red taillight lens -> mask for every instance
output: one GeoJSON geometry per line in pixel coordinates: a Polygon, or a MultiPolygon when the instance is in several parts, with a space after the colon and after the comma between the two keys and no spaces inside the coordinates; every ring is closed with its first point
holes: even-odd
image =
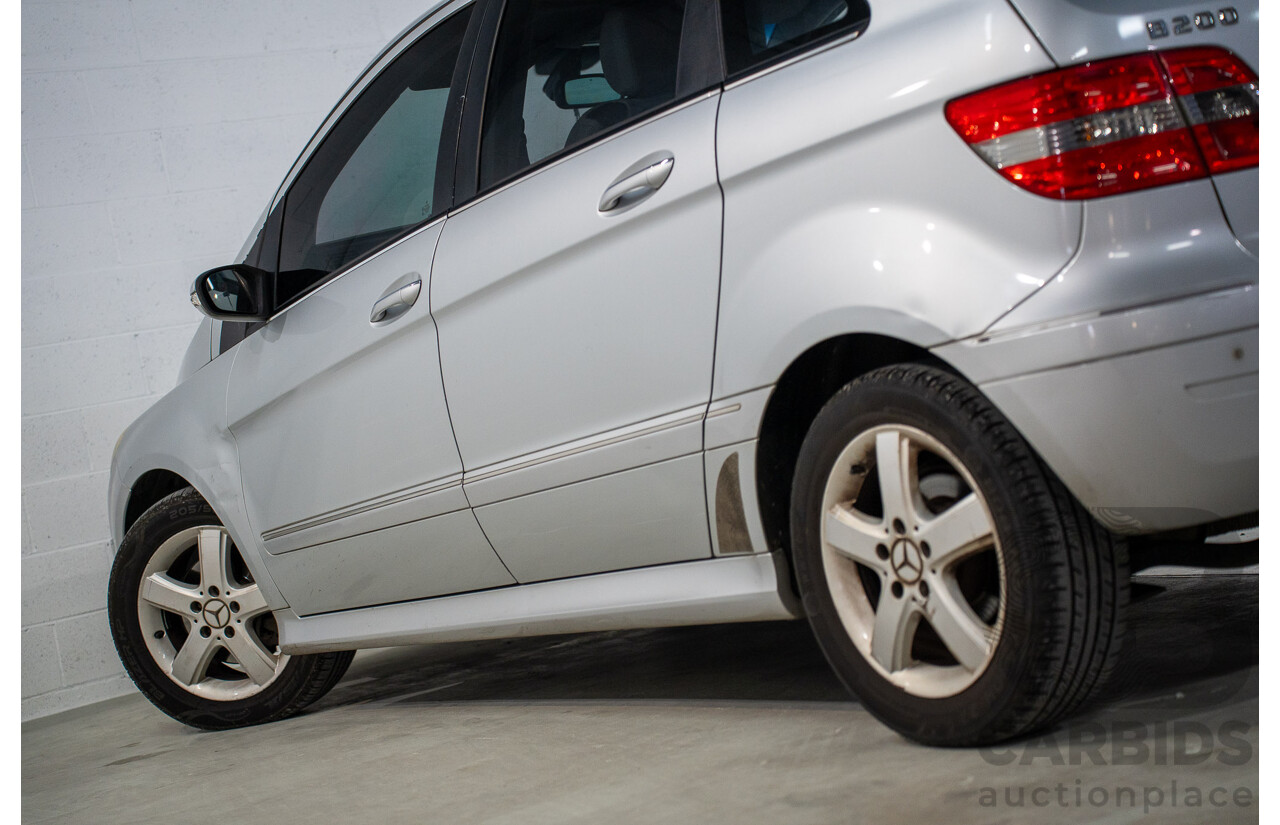
{"type": "Polygon", "coordinates": [[[1193,48],[1115,58],[1026,78],[951,101],[945,109],[948,121],[974,150],[1010,181],[1047,197],[1063,199],[1092,198],[1202,177],[1210,173],[1256,165],[1258,143],[1256,77],[1235,56],[1219,48],[1193,48]]]}
{"type": "Polygon", "coordinates": [[[1203,47],[1174,50],[1160,55],[1211,172],[1216,173],[1255,166],[1259,163],[1259,120],[1256,76],[1235,56],[1221,49],[1203,47]]]}

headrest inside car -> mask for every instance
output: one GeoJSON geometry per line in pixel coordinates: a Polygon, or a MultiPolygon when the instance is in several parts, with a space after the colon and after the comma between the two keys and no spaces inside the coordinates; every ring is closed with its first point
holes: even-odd
{"type": "Polygon", "coordinates": [[[603,18],[600,37],[600,57],[605,76],[612,88],[625,97],[641,98],[673,95],[674,91],[679,44],[681,17],[679,6],[667,4],[629,4],[609,9],[603,18]]]}

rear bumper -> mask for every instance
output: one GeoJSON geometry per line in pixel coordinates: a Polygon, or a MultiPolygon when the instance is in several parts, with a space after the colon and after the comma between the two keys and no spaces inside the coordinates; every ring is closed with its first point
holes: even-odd
{"type": "Polygon", "coordinates": [[[1017,427],[1074,494],[1104,524],[1121,533],[1148,533],[1206,523],[1258,510],[1258,288],[1247,286],[1203,295],[948,345],[937,352],[965,371],[1017,427]]]}

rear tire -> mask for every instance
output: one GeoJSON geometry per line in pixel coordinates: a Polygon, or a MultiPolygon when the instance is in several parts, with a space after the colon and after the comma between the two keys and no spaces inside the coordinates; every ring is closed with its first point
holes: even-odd
{"type": "Polygon", "coordinates": [[[295,714],[328,692],[344,674],[355,653],[348,651],[293,657],[279,652],[275,621],[236,547],[207,502],[194,490],[188,487],[166,497],[146,511],[129,529],[112,566],[108,597],[108,615],[113,640],[124,667],[143,695],[169,716],[194,727],[211,730],[232,728],[279,720],[295,714]]]}
{"type": "Polygon", "coordinates": [[[905,736],[925,744],[954,746],[990,744],[1040,729],[1083,707],[1107,679],[1118,658],[1128,597],[1126,546],[1090,517],[1004,417],[972,385],[947,372],[916,364],[878,369],[846,385],[820,411],[802,445],[793,485],[791,521],[793,561],[805,611],[831,667],[872,714],[905,736]]]}

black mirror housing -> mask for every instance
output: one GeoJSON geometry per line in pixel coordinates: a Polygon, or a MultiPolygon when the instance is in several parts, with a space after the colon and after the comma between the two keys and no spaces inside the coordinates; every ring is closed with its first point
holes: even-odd
{"type": "Polygon", "coordinates": [[[231,321],[266,321],[271,310],[269,298],[271,282],[270,273],[246,264],[236,264],[230,266],[218,267],[204,272],[195,279],[191,294],[192,303],[205,314],[216,320],[231,321]]]}

